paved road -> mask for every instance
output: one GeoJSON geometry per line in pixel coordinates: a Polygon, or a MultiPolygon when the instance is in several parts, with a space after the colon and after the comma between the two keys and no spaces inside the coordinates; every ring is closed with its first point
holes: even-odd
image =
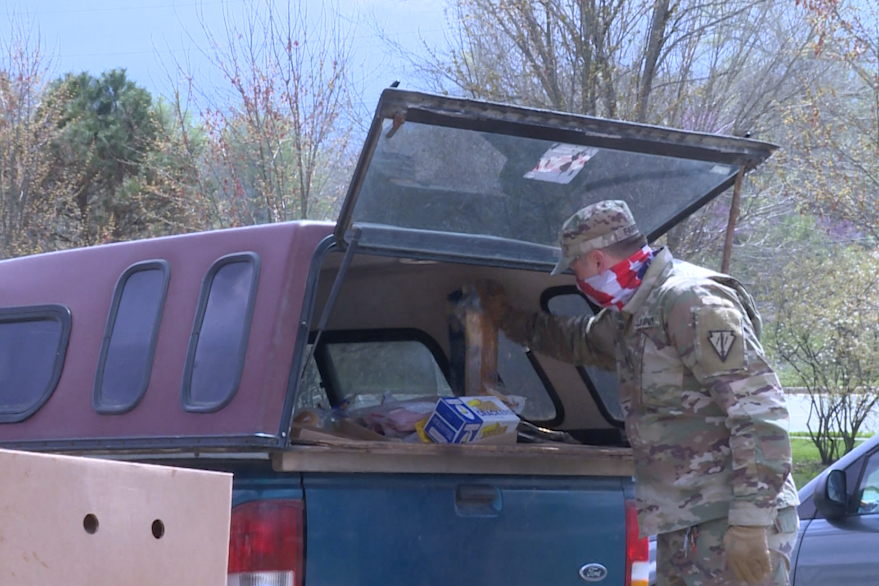
{"type": "MultiPolygon", "coordinates": [[[[790,431],[795,432],[807,432],[807,422],[809,417],[810,397],[807,395],[794,394],[788,393],[786,397],[791,419],[790,431]]],[[[864,431],[879,432],[879,413],[875,413],[867,420],[864,431]]]]}

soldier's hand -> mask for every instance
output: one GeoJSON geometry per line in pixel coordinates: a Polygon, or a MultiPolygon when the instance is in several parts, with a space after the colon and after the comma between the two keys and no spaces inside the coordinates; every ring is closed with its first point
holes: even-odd
{"type": "Polygon", "coordinates": [[[475,287],[483,307],[490,320],[498,327],[503,321],[510,309],[509,301],[503,286],[494,281],[488,280],[477,283],[475,287]]]}
{"type": "Polygon", "coordinates": [[[733,572],[737,579],[752,584],[757,584],[770,574],[771,567],[767,536],[767,528],[763,526],[748,526],[734,525],[729,527],[724,537],[724,545],[727,564],[733,572]]]}

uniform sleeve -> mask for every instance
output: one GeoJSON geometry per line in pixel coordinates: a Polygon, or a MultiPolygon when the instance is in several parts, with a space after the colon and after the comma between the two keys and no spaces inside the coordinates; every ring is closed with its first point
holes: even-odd
{"type": "Polygon", "coordinates": [[[502,329],[509,339],[542,354],[580,366],[593,366],[612,371],[616,367],[613,342],[616,330],[616,323],[608,311],[602,311],[596,316],[560,317],[545,312],[535,313],[512,309],[501,324],[502,329]]]}
{"type": "Polygon", "coordinates": [[[791,451],[789,433],[789,416],[782,389],[776,374],[766,361],[763,350],[752,324],[740,302],[729,289],[705,289],[680,292],[670,305],[666,318],[669,337],[687,367],[726,413],[732,464],[733,500],[730,507],[729,523],[735,525],[771,525],[776,516],[776,501],[791,470],[791,451]]]}

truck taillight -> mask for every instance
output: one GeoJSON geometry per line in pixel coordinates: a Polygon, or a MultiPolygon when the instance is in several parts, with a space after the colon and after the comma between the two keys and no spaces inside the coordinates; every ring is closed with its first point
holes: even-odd
{"type": "Polygon", "coordinates": [[[232,509],[229,553],[228,586],[301,586],[304,549],[303,516],[303,502],[298,500],[258,500],[242,504],[232,509]]]}
{"type": "Polygon", "coordinates": [[[640,538],[635,500],[627,500],[625,504],[626,546],[625,586],[647,586],[649,578],[649,538],[640,538]]]}

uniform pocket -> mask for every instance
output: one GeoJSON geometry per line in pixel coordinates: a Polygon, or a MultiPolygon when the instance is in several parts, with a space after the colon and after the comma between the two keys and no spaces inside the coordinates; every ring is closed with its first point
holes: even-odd
{"type": "Polygon", "coordinates": [[[797,533],[799,526],[799,522],[797,510],[795,507],[786,507],[779,510],[774,525],[777,533],[797,533]]]}
{"type": "Polygon", "coordinates": [[[639,337],[636,347],[639,354],[637,360],[639,383],[641,391],[642,403],[647,406],[675,409],[681,409],[681,389],[684,378],[684,366],[675,348],[669,344],[663,330],[657,326],[638,330],[639,337]]]}

